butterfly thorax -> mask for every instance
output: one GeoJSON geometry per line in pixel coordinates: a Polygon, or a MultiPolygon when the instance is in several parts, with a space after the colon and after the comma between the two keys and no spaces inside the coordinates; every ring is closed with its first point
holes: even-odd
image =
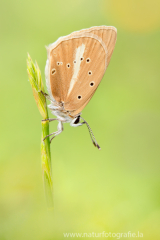
{"type": "Polygon", "coordinates": [[[64,105],[64,103],[62,102],[58,102],[54,101],[56,102],[51,102],[50,106],[49,104],[48,106],[54,116],[55,115],[60,121],[64,122],[68,122],[68,123],[72,121],[75,117],[76,116],[72,116],[72,115],[69,111],[65,110],[64,105]]]}

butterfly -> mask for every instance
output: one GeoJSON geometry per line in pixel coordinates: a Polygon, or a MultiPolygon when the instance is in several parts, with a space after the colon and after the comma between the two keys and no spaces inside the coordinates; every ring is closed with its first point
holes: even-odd
{"type": "Polygon", "coordinates": [[[50,141],[56,136],[60,134],[63,130],[63,123],[70,123],[71,126],[76,127],[86,124],[88,128],[92,142],[99,150],[100,148],[89,125],[81,116],[81,112],[91,99],[100,83],[109,63],[115,46],[117,35],[117,31],[115,27],[107,26],[99,26],[97,27],[93,27],[74,32],[69,35],[60,38],[55,42],[51,44],[47,47],[47,58],[45,70],[46,83],[48,92],[48,94],[42,92],[46,98],[50,100],[51,104],[48,106],[52,113],[57,118],[50,118],[41,121],[49,120],[49,122],[56,120],[58,121],[57,131],[46,136],[43,140],[52,135],[53,135],[50,141]]]}

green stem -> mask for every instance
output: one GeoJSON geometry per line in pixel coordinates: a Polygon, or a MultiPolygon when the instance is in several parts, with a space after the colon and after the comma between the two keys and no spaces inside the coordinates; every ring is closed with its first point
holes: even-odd
{"type": "MultiPolygon", "coordinates": [[[[43,121],[42,124],[42,129],[41,150],[42,170],[42,176],[44,184],[44,188],[47,202],[49,208],[53,208],[53,188],[51,166],[50,142],[49,138],[47,138],[43,141],[44,138],[48,135],[49,135],[49,121],[43,121]]],[[[46,99],[42,93],[40,92],[43,91],[44,93],[43,81],[42,83],[41,73],[37,63],[35,65],[33,62],[31,58],[28,53],[27,66],[27,70],[29,78],[30,83],[32,87],[34,97],[38,108],[43,119],[48,119],[48,113],[47,108],[46,99]]]]}
{"type": "Polygon", "coordinates": [[[49,134],[49,121],[43,121],[42,124],[42,135],[41,146],[41,150],[42,168],[42,174],[44,186],[45,194],[47,202],[47,204],[49,208],[53,208],[53,186],[52,182],[51,161],[50,147],[50,143],[49,138],[46,138],[43,142],[43,138],[49,134]]]}

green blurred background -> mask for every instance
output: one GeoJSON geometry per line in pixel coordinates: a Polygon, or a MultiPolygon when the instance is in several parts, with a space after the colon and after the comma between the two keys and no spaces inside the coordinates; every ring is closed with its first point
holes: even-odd
{"type": "MultiPolygon", "coordinates": [[[[129,231],[137,233],[138,230],[143,233],[145,240],[160,240],[160,179],[159,175],[160,143],[160,34],[160,0],[76,0],[60,1],[48,0],[44,1],[2,0],[0,5],[0,67],[1,113],[0,124],[1,128],[0,155],[0,240],[41,240],[64,239],[63,232],[103,232],[124,233],[129,231]],[[100,25],[114,26],[118,29],[117,43],[108,69],[96,93],[93,98],[83,111],[83,116],[89,123],[102,150],[98,151],[92,144],[86,126],[78,128],[71,128],[69,124],[65,124],[65,131],[53,141],[51,147],[54,188],[54,212],[48,212],[44,194],[41,171],[40,145],[41,133],[41,118],[34,100],[26,69],[27,52],[29,52],[33,60],[37,60],[42,72],[43,82],[45,82],[44,71],[46,59],[46,51],[45,46],[55,41],[60,37],[81,29],[100,25]]],[[[50,131],[57,129],[57,123],[51,123],[50,131]]],[[[134,239],[121,237],[121,239],[134,239]]]]}

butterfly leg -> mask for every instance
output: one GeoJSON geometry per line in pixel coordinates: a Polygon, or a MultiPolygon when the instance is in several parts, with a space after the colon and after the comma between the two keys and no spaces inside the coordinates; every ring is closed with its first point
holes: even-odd
{"type": "Polygon", "coordinates": [[[58,131],[54,133],[53,132],[54,136],[50,139],[50,144],[51,142],[55,136],[59,135],[63,130],[64,130],[63,125],[61,121],[60,120],[57,127],[58,131]]]}
{"type": "Polygon", "coordinates": [[[42,122],[47,121],[52,122],[50,121],[59,120],[56,118],[47,118],[49,119],[45,119],[41,120],[42,122]]]}
{"type": "MultiPolygon", "coordinates": [[[[57,128],[59,130],[48,135],[44,138],[43,137],[43,141],[48,137],[52,135],[55,135],[51,138],[50,143],[52,141],[54,137],[60,134],[64,129],[63,130],[63,125],[61,121],[59,121],[57,128]]],[[[56,120],[58,120],[57,118],[56,120]]]]}
{"type": "Polygon", "coordinates": [[[42,90],[40,91],[45,97],[46,98],[51,101],[50,97],[46,92],[45,94],[42,90]]]}

